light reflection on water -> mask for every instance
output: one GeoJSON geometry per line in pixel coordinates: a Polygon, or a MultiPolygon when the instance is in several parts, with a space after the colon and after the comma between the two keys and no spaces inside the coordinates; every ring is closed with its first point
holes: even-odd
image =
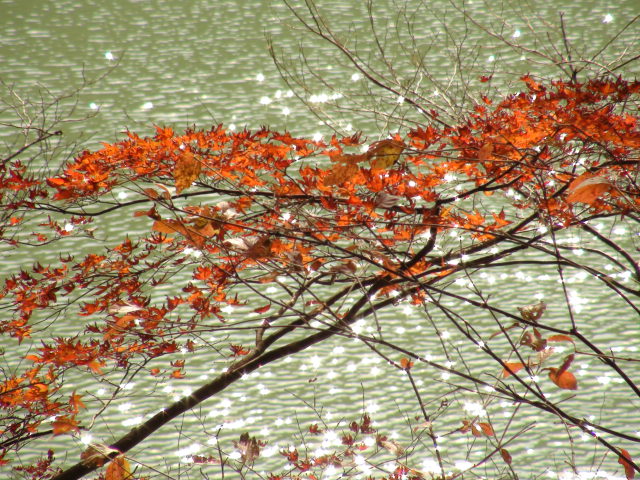
{"type": "MultiPolygon", "coordinates": [[[[3,59],[3,80],[29,86],[36,80],[55,89],[80,82],[82,63],[90,74],[118,61],[121,65],[101,83],[89,88],[81,98],[80,109],[100,114],[80,127],[68,127],[70,135],[83,130],[91,136],[92,149],[117,137],[124,128],[150,133],[152,123],[207,126],[218,121],[235,126],[231,130],[268,124],[277,129],[291,128],[296,135],[311,135],[318,140],[331,134],[311,117],[279,77],[266,53],[263,32],[264,24],[281,31],[269,12],[251,2],[218,1],[170,2],[35,2],[0,1],[4,34],[0,52],[3,59]]],[[[316,405],[328,423],[357,419],[363,410],[369,412],[380,427],[401,444],[410,442],[410,431],[405,422],[418,414],[403,375],[355,340],[335,338],[306,352],[250,374],[228,390],[180,420],[180,426],[170,425],[130,454],[146,462],[154,453],[170,463],[189,460],[189,455],[215,455],[218,441],[232,451],[231,441],[244,431],[270,440],[261,455],[281,460],[278,451],[293,444],[303,447],[293,436],[319,420],[313,410],[304,404],[316,405]],[[174,446],[176,427],[188,433],[174,446]]],[[[189,394],[191,387],[222,372],[224,363],[193,358],[186,380],[158,382],[138,376],[135,384],[119,385],[124,390],[110,408],[109,423],[101,422],[80,441],[108,443],[167,404],[189,394]]],[[[479,287],[506,284],[499,301],[512,309],[535,300],[557,298],[554,274],[519,270],[488,272],[479,287]]],[[[579,273],[569,278],[572,306],[601,343],[615,346],[620,333],[612,330],[607,293],[599,284],[587,284],[579,273]]],[[[399,342],[412,347],[434,362],[446,363],[430,330],[411,305],[401,304],[379,318],[399,342]]],[[[597,361],[581,360],[577,373],[582,393],[594,392],[594,410],[582,413],[597,420],[601,406],[622,426],[629,420],[628,401],[612,391],[602,395],[603,389],[620,380],[609,377],[597,361]]],[[[555,445],[546,433],[537,434],[535,429],[524,446],[511,452],[519,465],[530,463],[532,472],[548,462],[546,457],[564,444],[555,445]]],[[[114,387],[87,378],[77,379],[73,389],[89,392],[84,399],[88,405],[92,396],[106,402],[114,387]]],[[[447,380],[449,374],[416,369],[417,385],[427,391],[444,391],[438,380],[447,380]]],[[[608,14],[606,5],[596,2],[585,24],[602,28],[625,16],[608,14]]],[[[317,454],[330,451],[338,443],[340,429],[330,429],[308,444],[317,454]]],[[[444,453],[460,451],[468,440],[459,435],[440,438],[444,453]]],[[[121,239],[129,225],[100,225],[106,239],[121,239]]],[[[307,100],[318,105],[337,98],[338,93],[320,90],[309,93],[307,100]]],[[[461,402],[471,415],[488,414],[473,395],[461,402]]],[[[515,406],[505,403],[489,407],[489,415],[509,417],[515,406]]],[[[73,334],[78,328],[77,318],[55,324],[59,334],[73,334]]],[[[347,85],[363,81],[357,72],[330,72],[347,85]]],[[[351,129],[373,131],[371,124],[355,116],[344,121],[351,129]]],[[[31,263],[34,258],[4,257],[0,261],[6,271],[17,263],[31,263]]],[[[549,302],[548,318],[565,318],[562,304],[549,302]]],[[[377,330],[372,321],[364,320],[354,325],[354,330],[369,334],[377,330]]],[[[452,331],[444,329],[439,337],[455,344],[463,341],[452,331]]],[[[424,472],[439,470],[433,458],[425,458],[421,465],[424,472]]],[[[490,320],[469,309],[466,319],[481,324],[490,320]]],[[[65,244],[70,251],[82,251],[84,240],[70,240],[65,244]]],[[[59,252],[37,252],[43,263],[54,261],[59,252]]],[[[294,48],[298,38],[282,34],[277,37],[294,48]]],[[[593,439],[581,435],[585,453],[593,447],[593,439]]],[[[636,353],[636,345],[620,345],[619,352],[636,353]]],[[[527,34],[521,25],[513,30],[514,39],[527,34]]],[[[482,364],[481,358],[465,357],[471,367],[482,364]]],[[[339,2],[339,7],[348,19],[349,2],[339,2]]],[[[459,471],[469,467],[467,459],[454,464],[459,471]]],[[[623,239],[627,232],[613,228],[615,239],[623,239]]],[[[248,313],[240,309],[226,312],[241,318],[248,313]]],[[[569,13],[586,7],[571,3],[566,9],[569,13]]],[[[486,52],[486,62],[495,62],[497,53],[486,52]]],[[[627,271],[615,274],[622,281],[630,281],[627,271]]],[[[354,460],[366,472],[362,456],[354,460]]],[[[157,295],[169,294],[169,290],[158,288],[157,295]]],[[[565,433],[556,428],[558,443],[565,433]]],[[[80,442],[74,447],[78,455],[83,448],[80,442]]],[[[455,288],[469,287],[463,279],[455,288]]],[[[637,321],[626,327],[638,331],[637,321]]],[[[449,66],[443,55],[439,63],[449,66]]],[[[579,237],[569,243],[580,245],[579,237]]],[[[455,302],[443,302],[459,309],[455,302]]]]}

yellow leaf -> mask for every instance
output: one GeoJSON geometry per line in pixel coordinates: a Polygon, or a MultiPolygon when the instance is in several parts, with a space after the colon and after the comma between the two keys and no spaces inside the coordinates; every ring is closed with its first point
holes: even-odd
{"type": "Polygon", "coordinates": [[[173,173],[175,181],[176,192],[179,194],[193,183],[200,174],[202,165],[198,158],[196,158],[190,150],[185,150],[177,161],[173,173]]]}
{"type": "Polygon", "coordinates": [[[370,146],[367,155],[369,157],[372,167],[378,169],[386,169],[392,166],[398,159],[401,153],[406,147],[404,143],[393,139],[386,139],[374,143],[370,146]]]}

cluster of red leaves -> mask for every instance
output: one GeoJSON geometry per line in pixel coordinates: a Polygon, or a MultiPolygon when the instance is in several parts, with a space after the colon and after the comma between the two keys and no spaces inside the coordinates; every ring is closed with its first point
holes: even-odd
{"type": "MultiPolygon", "coordinates": [[[[13,309],[13,316],[0,321],[0,332],[23,341],[32,334],[32,316],[80,298],[83,340],[55,338],[27,358],[49,371],[50,381],[27,382],[28,374],[6,380],[1,391],[22,391],[22,397],[1,404],[3,408],[29,407],[33,395],[43,418],[59,415],[58,431],[75,429],[73,407],[54,409],[53,389],[41,389],[68,368],[79,367],[99,375],[104,369],[126,366],[135,357],[146,359],[174,353],[180,346],[193,351],[189,336],[203,320],[225,321],[223,307],[240,304],[233,291],[248,271],[253,282],[269,283],[281,275],[309,272],[331,276],[354,276],[358,261],[368,264],[367,274],[390,279],[380,295],[392,295],[402,275],[439,280],[464,268],[450,263],[445,255],[402,265],[401,255],[391,256],[389,251],[412,255],[427,236],[451,229],[465,235],[469,247],[497,241],[505,230],[526,214],[538,215],[551,225],[571,225],[586,210],[621,215],[640,207],[640,193],[631,164],[636,166],[640,135],[637,118],[623,112],[622,106],[640,92],[640,83],[619,79],[595,80],[582,84],[559,82],[544,86],[525,76],[526,91],[506,98],[494,106],[487,98],[464,123],[451,127],[426,126],[409,131],[406,140],[398,137],[374,143],[364,155],[347,152],[363,142],[358,136],[332,140],[326,144],[267,130],[230,132],[219,126],[207,131],[188,130],[179,136],[170,128],[157,128],[155,136],[143,138],[129,131],[126,139],[80,155],[65,166],[61,173],[41,183],[16,162],[4,164],[0,173],[0,188],[9,200],[3,208],[2,239],[10,243],[15,232],[26,229],[22,218],[45,207],[69,216],[71,225],[81,230],[93,215],[125,212],[126,202],[113,206],[114,190],[122,188],[137,195],[133,203],[145,205],[132,216],[149,220],[148,233],[133,240],[127,238],[99,253],[62,257],[58,266],[35,265],[7,277],[0,298],[13,309]],[[154,299],[149,290],[171,282],[172,274],[190,267],[193,277],[174,298],[154,299]],[[499,210],[487,212],[453,203],[460,199],[504,193],[499,210]],[[190,197],[204,200],[186,206],[176,203],[190,197]],[[206,261],[196,261],[188,254],[196,250],[206,261]],[[517,201],[507,194],[511,191],[522,193],[517,201]]],[[[34,238],[41,243],[72,234],[55,219],[40,221],[34,238]]],[[[561,388],[575,388],[566,363],[549,370],[549,378],[561,388]]],[[[246,348],[235,344],[229,346],[233,357],[246,355],[246,348]]],[[[362,423],[353,427],[365,434],[372,426],[362,423]]],[[[417,291],[411,301],[421,303],[425,298],[417,291]]],[[[34,422],[27,414],[23,424],[33,429],[34,422]]],[[[255,310],[258,315],[267,314],[268,304],[255,310]]],[[[507,364],[509,375],[523,366],[507,364]]],[[[182,376],[182,366],[172,374],[182,376]]]]}

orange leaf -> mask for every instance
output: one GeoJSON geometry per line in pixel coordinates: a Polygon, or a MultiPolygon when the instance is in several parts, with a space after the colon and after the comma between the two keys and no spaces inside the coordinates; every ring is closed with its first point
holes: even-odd
{"type": "Polygon", "coordinates": [[[612,189],[613,186],[609,180],[602,176],[592,173],[586,172],[581,175],[572,181],[567,190],[568,194],[566,201],[570,203],[574,203],[579,202],[593,205],[598,198],[612,189]]]}
{"type": "Polygon", "coordinates": [[[180,233],[186,229],[182,223],[175,220],[158,220],[153,223],[152,230],[157,232],[169,234],[180,233]]]}
{"type": "Polygon", "coordinates": [[[78,423],[75,419],[63,416],[57,418],[52,422],[53,432],[54,435],[58,435],[70,432],[71,431],[78,431],[79,429],[77,425],[78,423]]]}
{"type": "Polygon", "coordinates": [[[475,213],[465,213],[469,221],[469,226],[481,226],[484,224],[485,220],[484,216],[479,212],[476,209],[475,213]]]}
{"type": "Polygon", "coordinates": [[[95,359],[87,363],[88,368],[94,373],[99,375],[103,375],[102,368],[105,364],[103,361],[99,361],[95,359]]]}
{"type": "Polygon", "coordinates": [[[485,161],[489,159],[492,155],[494,148],[493,144],[489,143],[485,143],[478,151],[478,159],[481,161],[485,161]]]}
{"type": "Polygon", "coordinates": [[[130,479],[131,475],[130,466],[128,461],[124,455],[119,455],[110,462],[106,469],[105,474],[105,480],[121,480],[130,479]]]}
{"type": "Polygon", "coordinates": [[[81,395],[77,395],[74,391],[70,397],[69,403],[72,408],[76,413],[81,409],[82,409],[86,408],[85,404],[81,401],[81,395]]]}
{"type": "Polygon", "coordinates": [[[514,374],[526,366],[523,363],[519,362],[506,362],[504,363],[505,367],[502,373],[503,378],[507,378],[508,377],[512,374],[514,374]]]}
{"type": "Polygon", "coordinates": [[[400,365],[402,369],[407,370],[411,369],[413,366],[415,364],[408,359],[409,358],[403,357],[400,360],[400,365]]]}
{"type": "Polygon", "coordinates": [[[571,372],[567,371],[562,371],[553,367],[549,369],[549,377],[558,387],[562,389],[573,390],[577,390],[577,380],[571,372]]]}
{"type": "Polygon", "coordinates": [[[485,436],[494,436],[494,432],[490,424],[483,422],[479,422],[478,425],[481,429],[485,436]]]}
{"type": "Polygon", "coordinates": [[[568,342],[575,343],[573,339],[566,335],[557,334],[559,335],[553,335],[547,338],[547,341],[560,342],[568,342]]]}
{"type": "Polygon", "coordinates": [[[632,480],[635,475],[635,470],[632,464],[632,457],[626,449],[620,449],[621,455],[619,455],[618,463],[624,467],[627,480],[632,480]]]}
{"type": "Polygon", "coordinates": [[[179,194],[188,187],[190,187],[200,174],[202,165],[198,158],[195,157],[191,151],[185,150],[176,162],[173,174],[175,181],[176,192],[179,194]]]}

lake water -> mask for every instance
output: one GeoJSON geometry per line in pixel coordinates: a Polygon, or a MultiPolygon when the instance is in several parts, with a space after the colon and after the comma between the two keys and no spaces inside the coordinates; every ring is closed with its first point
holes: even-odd
{"type": "MultiPolygon", "coordinates": [[[[312,92],[293,91],[280,77],[269,56],[265,36],[270,35],[289,58],[297,59],[299,43],[305,36],[280,2],[239,2],[226,0],[6,1],[0,1],[2,80],[26,95],[34,96],[40,84],[56,95],[76,87],[118,64],[104,79],[83,89],[72,117],[93,116],[84,122],[61,125],[67,138],[80,138],[86,148],[100,148],[100,142],[117,140],[125,129],[151,134],[154,124],[174,126],[176,130],[195,124],[203,129],[219,122],[234,128],[269,126],[301,136],[331,136],[332,130],[324,124],[323,102],[337,91],[356,92],[364,83],[327,45],[305,41],[305,54],[329,84],[311,78],[312,92]],[[320,110],[320,117],[311,114],[296,93],[320,110]]],[[[318,420],[317,413],[328,423],[356,419],[365,408],[384,430],[406,446],[413,440],[406,422],[419,413],[405,378],[358,342],[337,337],[297,356],[258,371],[172,424],[131,452],[131,457],[177,477],[189,464],[179,462],[190,454],[217,455],[215,440],[220,425],[224,425],[219,441],[223,449],[232,450],[231,441],[245,431],[269,441],[264,453],[278,458],[278,449],[301,442],[291,437],[318,420]]],[[[152,384],[142,377],[122,386],[124,391],[92,429],[91,440],[107,444],[170,401],[222,370],[224,364],[204,357],[190,360],[187,380],[152,384]]],[[[509,2],[503,12],[512,27],[510,37],[528,39],[532,34],[516,12],[537,14],[536,25],[555,20],[559,9],[564,9],[574,43],[588,47],[620,28],[640,10],[635,0],[612,4],[604,1],[564,2],[532,6],[523,2],[509,2]]],[[[532,409],[521,421],[537,421],[535,429],[510,449],[518,471],[532,475],[565,471],[566,432],[532,409]]],[[[486,288],[502,283],[501,306],[512,310],[543,298],[550,304],[547,315],[565,317],[556,282],[545,279],[547,272],[522,269],[493,271],[483,279],[486,288]]],[[[617,344],[622,332],[611,328],[617,314],[601,285],[575,277],[575,297],[581,314],[601,343],[634,356],[638,343],[617,344]]],[[[593,395],[593,410],[579,411],[584,415],[614,417],[613,425],[623,427],[637,410],[610,382],[595,359],[580,363],[581,395],[593,395]]],[[[445,364],[436,336],[414,308],[403,304],[379,317],[395,340],[445,364]]],[[[422,8],[415,36],[427,52],[434,36],[448,46],[444,24],[454,30],[460,23],[448,1],[439,1],[422,8]]],[[[343,33],[351,22],[364,32],[368,18],[360,2],[322,1],[322,9],[343,33]]],[[[535,64],[489,42],[473,53],[489,72],[498,61],[516,74],[535,69],[535,64]]],[[[374,141],[395,129],[375,122],[369,113],[326,112],[343,131],[362,130],[374,141]]],[[[439,372],[417,369],[416,377],[430,408],[435,409],[448,391],[439,372]]],[[[0,263],[5,274],[33,261],[54,262],[60,252],[39,250],[23,256],[7,253],[0,263]]],[[[90,379],[77,379],[72,386],[88,400],[106,400],[114,388],[106,382],[98,386],[90,379]]],[[[594,453],[592,440],[577,437],[574,446],[581,469],[594,469],[602,453],[594,453]]],[[[428,56],[435,78],[446,78],[454,66],[437,43],[428,56]]],[[[468,438],[459,434],[442,437],[443,452],[458,460],[478,461],[463,455],[468,438]]],[[[377,1],[375,20],[383,26],[403,4],[377,1]]],[[[467,354],[470,368],[484,360],[471,354],[450,327],[443,327],[444,338],[467,354]]],[[[100,226],[114,244],[127,233],[129,223],[100,226]]],[[[333,448],[336,439],[329,434],[310,440],[309,451],[333,448]]],[[[455,306],[466,318],[488,328],[492,321],[480,312],[455,306]]],[[[445,397],[458,407],[473,409],[477,396],[458,394],[445,397]]],[[[68,317],[55,326],[61,333],[76,333],[80,319],[68,317]]],[[[76,461],[84,446],[76,440],[68,450],[68,463],[76,461]]],[[[497,418],[508,413],[513,406],[495,404],[490,413],[497,418]]],[[[637,338],[637,321],[625,328],[624,338],[637,338]]],[[[48,441],[32,444],[26,453],[42,452],[48,441]]],[[[480,17],[489,13],[481,2],[470,3],[480,17]]],[[[91,245],[69,241],[66,249],[86,249],[91,245]]],[[[614,459],[606,462],[606,471],[621,471],[614,459]]],[[[612,228],[613,238],[622,239],[630,233],[612,228]]],[[[635,65],[625,71],[630,77],[640,72],[635,65]]],[[[401,105],[406,119],[414,115],[406,105],[401,105]]],[[[374,328],[372,321],[360,325],[365,332],[374,328]]],[[[218,466],[204,470],[215,479],[218,466]]],[[[5,128],[0,134],[5,139],[13,132],[5,128]]],[[[238,320],[247,314],[238,309],[238,320]]]]}

